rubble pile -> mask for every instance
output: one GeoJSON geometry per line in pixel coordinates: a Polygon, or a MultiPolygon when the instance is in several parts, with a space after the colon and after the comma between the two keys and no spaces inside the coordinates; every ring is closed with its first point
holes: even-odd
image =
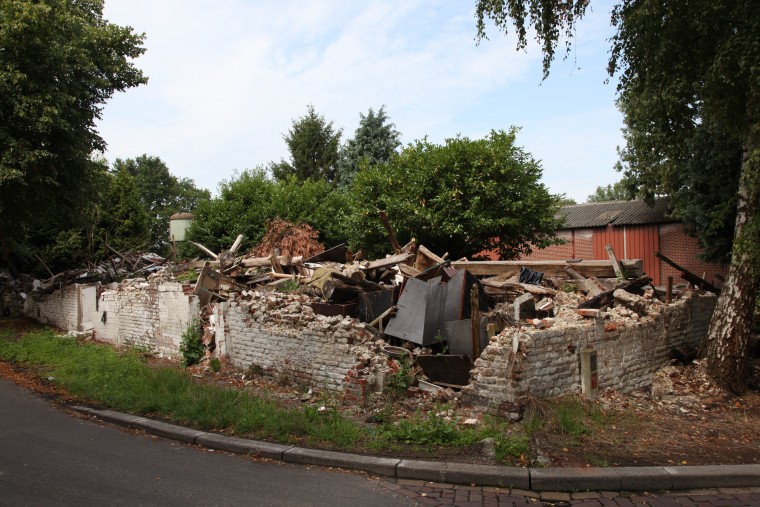
{"type": "MultiPolygon", "coordinates": [[[[30,290],[44,294],[68,284],[99,282],[104,285],[119,281],[124,290],[146,288],[153,282],[180,281],[198,297],[203,340],[209,357],[224,354],[217,350],[218,302],[248,309],[251,321],[294,327],[311,326],[323,317],[329,329],[349,321],[369,337],[363,344],[371,357],[359,360],[348,375],[359,383],[382,383],[400,371],[412,371],[415,380],[410,393],[425,392],[446,399],[470,382],[472,368],[489,343],[499,344],[504,331],[559,330],[592,321],[610,331],[656,318],[684,290],[659,289],[642,271],[641,260],[618,260],[611,254],[609,260],[530,261],[488,261],[448,260],[448,254],[439,255],[413,241],[401,247],[389,231],[393,253],[381,259],[366,260],[341,245],[325,250],[316,240],[316,232],[307,227],[273,220],[262,244],[242,256],[237,254],[243,239],[240,235],[229,249],[216,253],[199,244],[195,244],[209,259],[176,264],[152,253],[110,251],[114,254],[97,266],[60,273],[45,280],[35,280],[30,290]]],[[[501,345],[516,352],[519,344],[510,338],[501,345]]],[[[519,377],[520,371],[513,363],[506,375],[519,377]]],[[[0,284],[8,284],[1,275],[0,284]]]]}

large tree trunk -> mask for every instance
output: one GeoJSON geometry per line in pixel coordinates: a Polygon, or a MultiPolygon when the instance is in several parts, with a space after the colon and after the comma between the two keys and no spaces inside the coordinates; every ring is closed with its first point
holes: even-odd
{"type": "Polygon", "coordinates": [[[708,372],[719,385],[738,393],[744,389],[749,338],[752,327],[755,304],[760,284],[760,147],[757,142],[760,136],[757,125],[748,138],[743,155],[737,202],[738,206],[731,263],[729,273],[711,320],[708,334],[707,361],[708,372]]]}

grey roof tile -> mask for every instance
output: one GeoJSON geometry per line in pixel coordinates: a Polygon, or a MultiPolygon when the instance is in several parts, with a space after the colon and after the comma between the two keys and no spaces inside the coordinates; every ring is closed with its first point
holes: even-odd
{"type": "Polygon", "coordinates": [[[634,225],[677,222],[679,221],[668,214],[669,198],[663,197],[656,199],[652,208],[642,200],[622,201],[613,201],[564,206],[561,207],[557,217],[565,217],[564,228],[568,229],[606,226],[610,224],[619,225],[634,225]]]}

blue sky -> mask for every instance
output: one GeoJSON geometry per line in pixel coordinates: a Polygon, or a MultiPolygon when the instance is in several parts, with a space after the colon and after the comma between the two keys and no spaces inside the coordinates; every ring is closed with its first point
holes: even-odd
{"type": "Polygon", "coordinates": [[[359,113],[384,106],[405,144],[426,136],[436,144],[459,134],[477,140],[493,129],[521,128],[516,142],[543,165],[543,181],[552,193],[563,193],[581,203],[598,186],[619,180],[614,168],[621,139],[622,116],[615,107],[615,83],[605,84],[609,44],[611,2],[596,2],[579,26],[573,49],[566,60],[557,59],[547,80],[542,81],[541,52],[533,42],[526,51],[516,51],[514,38],[491,30],[488,40],[475,44],[474,1],[440,0],[367,0],[360,2],[332,0],[106,0],[104,14],[109,21],[146,33],[146,53],[135,62],[149,77],[149,84],[118,94],[106,104],[98,129],[109,146],[106,158],[132,158],[144,154],[161,157],[175,175],[194,179],[197,185],[214,191],[221,180],[232,178],[234,173],[289,156],[282,135],[310,104],[349,139],[358,125],[359,113]]]}

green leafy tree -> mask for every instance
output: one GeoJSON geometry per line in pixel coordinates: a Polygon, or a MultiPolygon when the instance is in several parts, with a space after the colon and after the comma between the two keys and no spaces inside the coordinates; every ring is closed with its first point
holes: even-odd
{"type": "Polygon", "coordinates": [[[313,105],[308,105],[306,114],[293,122],[292,126],[287,135],[283,136],[289,150],[291,157],[290,161],[282,160],[278,163],[271,163],[269,168],[273,176],[278,180],[285,180],[292,176],[301,181],[309,179],[324,179],[331,183],[335,181],[339,156],[340,138],[343,131],[334,129],[333,122],[327,122],[324,117],[316,112],[313,105]]]}
{"type": "MultiPolygon", "coordinates": [[[[617,30],[612,42],[610,74],[620,73],[619,106],[624,113],[626,126],[626,147],[622,157],[625,169],[645,191],[700,196],[705,211],[720,208],[714,216],[730,217],[731,204],[709,201],[726,194],[719,192],[706,192],[697,188],[713,175],[721,175],[727,188],[735,188],[735,214],[729,274],[711,321],[707,342],[708,369],[713,378],[725,387],[738,391],[742,389],[746,371],[748,344],[756,298],[760,285],[760,83],[760,46],[757,35],[760,31],[760,11],[755,2],[748,0],[725,2],[695,1],[621,0],[613,10],[612,21],[617,30]],[[698,144],[715,132],[719,137],[705,152],[698,144]]],[[[544,73],[548,73],[557,41],[564,32],[570,41],[576,20],[584,14],[589,1],[554,2],[550,0],[478,0],[476,8],[479,35],[484,37],[484,18],[492,18],[505,31],[511,20],[517,28],[518,45],[526,45],[526,26],[533,26],[544,50],[544,73]]],[[[715,229],[720,227],[719,219],[706,221],[715,229]]]]}
{"type": "Polygon", "coordinates": [[[210,199],[210,193],[204,189],[198,189],[192,180],[187,178],[178,178],[172,175],[165,163],[159,157],[149,156],[144,154],[134,159],[116,159],[113,166],[116,172],[125,171],[133,176],[141,204],[148,214],[151,236],[149,248],[158,253],[166,253],[169,241],[168,235],[169,219],[172,214],[182,210],[193,211],[201,201],[210,199]]]}
{"type": "Polygon", "coordinates": [[[0,153],[0,258],[6,261],[27,249],[29,232],[37,229],[66,230],[76,222],[77,214],[97,188],[98,163],[91,158],[91,153],[104,150],[105,143],[94,128],[105,102],[115,93],[148,81],[130,61],[143,53],[143,35],[133,33],[132,29],[111,24],[102,17],[102,0],[3,0],[0,4],[0,153]]]}
{"type": "Polygon", "coordinates": [[[589,195],[586,202],[598,202],[622,200],[632,200],[635,196],[632,184],[625,180],[621,180],[612,184],[608,184],[607,186],[598,186],[593,194],[589,195]]]}
{"type": "Polygon", "coordinates": [[[492,131],[485,139],[473,140],[464,137],[448,138],[442,146],[423,140],[410,144],[386,166],[367,166],[357,174],[350,192],[352,207],[349,223],[352,246],[364,248],[371,256],[380,256],[389,250],[386,234],[378,217],[378,210],[385,210],[400,240],[406,241],[413,238],[439,254],[448,252],[452,258],[475,255],[484,250],[496,250],[502,258],[509,259],[530,251],[532,246],[543,246],[551,243],[559,223],[555,218],[558,196],[551,195],[540,181],[542,168],[531,156],[515,145],[516,129],[508,131],[492,131]]]}
{"type": "MultiPolygon", "coordinates": [[[[188,239],[198,242],[216,252],[229,248],[239,233],[245,236],[243,247],[247,250],[258,244],[264,235],[267,221],[271,219],[280,219],[295,223],[306,223],[320,232],[320,242],[333,246],[347,241],[345,229],[347,210],[345,194],[337,191],[325,180],[312,180],[300,181],[292,176],[285,181],[277,182],[268,179],[263,168],[245,171],[228,181],[222,182],[219,187],[219,196],[208,201],[202,201],[195,210],[195,219],[188,232],[188,239]]],[[[183,245],[180,251],[185,256],[198,255],[193,246],[183,245]]]]}
{"type": "Polygon", "coordinates": [[[130,250],[146,248],[150,240],[149,217],[140,200],[134,177],[125,170],[120,170],[113,173],[109,188],[102,200],[103,210],[99,226],[101,237],[105,243],[123,253],[130,250]]]}
{"type": "Polygon", "coordinates": [[[390,122],[383,105],[376,113],[371,107],[366,115],[360,113],[360,121],[353,138],[347,141],[341,153],[338,181],[341,186],[347,186],[351,184],[354,176],[359,170],[360,163],[364,160],[369,164],[388,163],[401,145],[400,134],[395,128],[395,124],[390,122]]]}

